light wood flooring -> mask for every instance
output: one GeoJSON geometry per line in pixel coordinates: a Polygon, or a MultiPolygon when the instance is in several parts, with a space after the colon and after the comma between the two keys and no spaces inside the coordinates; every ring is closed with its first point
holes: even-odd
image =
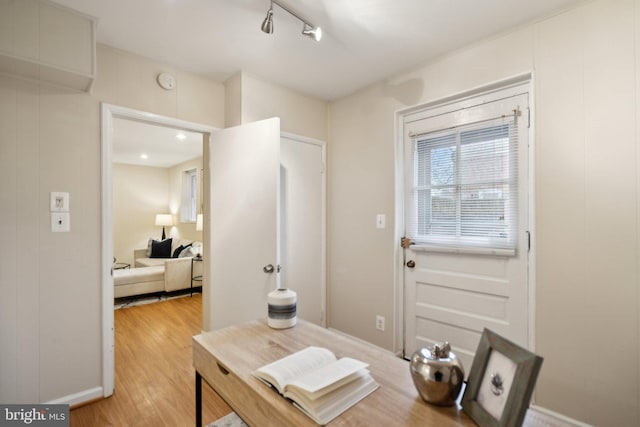
{"type": "MultiPolygon", "coordinates": [[[[202,298],[199,293],[191,297],[179,298],[156,303],[115,310],[115,392],[113,396],[72,410],[70,416],[70,427],[95,426],[195,426],[195,399],[194,382],[195,372],[192,366],[192,350],[191,337],[200,333],[202,298]]],[[[203,381],[203,423],[208,424],[232,411],[203,381]]]]}

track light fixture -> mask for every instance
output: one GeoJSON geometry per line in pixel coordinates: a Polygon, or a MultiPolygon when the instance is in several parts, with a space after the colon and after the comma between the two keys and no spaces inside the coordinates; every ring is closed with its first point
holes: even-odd
{"type": "Polygon", "coordinates": [[[262,31],[268,34],[272,34],[273,32],[273,12],[272,3],[267,13],[267,15],[261,26],[262,31]]]}
{"type": "Polygon", "coordinates": [[[276,0],[271,0],[269,9],[267,15],[262,24],[261,29],[264,32],[268,34],[273,34],[273,5],[274,3],[284,10],[298,19],[302,21],[303,25],[302,34],[311,38],[319,42],[322,36],[322,32],[321,28],[315,26],[304,19],[291,10],[284,6],[276,0]]]}

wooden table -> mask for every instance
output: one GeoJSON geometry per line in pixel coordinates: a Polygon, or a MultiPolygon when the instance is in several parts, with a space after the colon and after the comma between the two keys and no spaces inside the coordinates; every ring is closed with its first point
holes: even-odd
{"type": "Polygon", "coordinates": [[[339,358],[347,356],[369,363],[371,374],[379,384],[380,388],[332,421],[330,427],[351,426],[475,426],[474,422],[456,406],[442,408],[427,404],[419,396],[410,377],[408,362],[394,356],[391,352],[357,341],[307,322],[298,320],[298,324],[291,329],[276,330],[267,326],[266,321],[256,321],[206,333],[193,337],[193,359],[196,372],[196,426],[202,426],[202,402],[201,383],[202,377],[212,387],[245,422],[251,426],[297,427],[318,425],[290,403],[252,375],[257,368],[311,345],[328,348],[339,358]]]}

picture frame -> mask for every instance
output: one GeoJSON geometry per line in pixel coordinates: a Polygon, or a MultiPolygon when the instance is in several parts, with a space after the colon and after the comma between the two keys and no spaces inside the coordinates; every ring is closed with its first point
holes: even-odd
{"type": "Polygon", "coordinates": [[[474,358],[461,404],[463,411],[469,415],[480,427],[520,427],[524,420],[538,375],[543,362],[543,358],[485,328],[483,332],[474,358]]]}

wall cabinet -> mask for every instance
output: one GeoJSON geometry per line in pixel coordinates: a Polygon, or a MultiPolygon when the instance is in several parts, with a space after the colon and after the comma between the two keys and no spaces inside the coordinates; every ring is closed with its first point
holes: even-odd
{"type": "Polygon", "coordinates": [[[95,78],[96,66],[95,39],[96,19],[46,0],[0,0],[0,72],[48,82],[84,91],[89,91],[95,78]]]}

